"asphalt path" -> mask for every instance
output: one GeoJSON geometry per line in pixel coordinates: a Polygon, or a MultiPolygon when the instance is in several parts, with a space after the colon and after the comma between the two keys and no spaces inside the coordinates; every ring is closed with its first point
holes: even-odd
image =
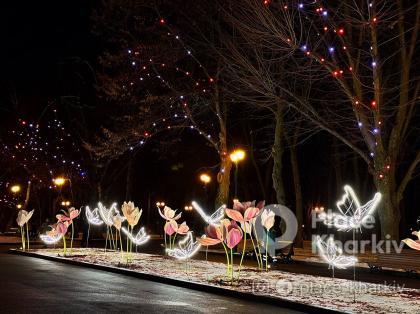
{"type": "Polygon", "coordinates": [[[0,253],[0,313],[107,313],[111,312],[126,313],[270,313],[301,313],[296,311],[267,304],[260,303],[207,293],[117,274],[44,260],[31,257],[0,253]]]}

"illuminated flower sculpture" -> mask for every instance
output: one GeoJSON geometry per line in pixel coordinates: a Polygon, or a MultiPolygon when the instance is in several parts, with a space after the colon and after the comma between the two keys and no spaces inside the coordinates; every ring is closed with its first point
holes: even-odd
{"type": "Polygon", "coordinates": [[[56,215],[56,217],[59,223],[68,222],[68,225],[71,225],[72,229],[71,236],[71,243],[70,254],[72,254],[73,241],[74,237],[74,227],[73,220],[79,216],[81,212],[73,207],[70,207],[66,213],[63,209],[63,213],[65,214],[60,214],[56,215]]]}
{"type": "Polygon", "coordinates": [[[127,202],[129,203],[124,202],[121,208],[123,214],[127,221],[129,225],[129,226],[133,227],[137,225],[140,218],[142,214],[142,210],[139,210],[139,208],[135,206],[133,202],[127,202]]]}
{"type": "MultiPolygon", "coordinates": [[[[275,214],[272,210],[264,209],[261,215],[261,222],[266,231],[265,251],[266,271],[268,270],[268,240],[269,230],[274,226],[275,220],[275,214]]],[[[262,264],[262,259],[261,262],[262,264]]]]}
{"type": "Polygon", "coordinates": [[[66,256],[67,250],[65,235],[67,233],[70,222],[71,221],[67,220],[62,222],[58,222],[55,224],[50,226],[51,230],[42,235],[40,235],[41,240],[45,243],[48,244],[54,244],[58,242],[62,239],[63,239],[63,255],[66,256]]]}
{"type": "Polygon", "coordinates": [[[244,202],[242,203],[234,199],[233,209],[226,209],[226,215],[230,218],[239,223],[244,233],[244,242],[238,273],[238,280],[240,276],[240,272],[245,252],[247,241],[247,234],[249,234],[252,242],[259,266],[260,266],[259,255],[255,246],[252,236],[252,228],[257,216],[259,215],[260,211],[264,206],[264,201],[260,202],[255,206],[255,201],[251,202],[244,202]]]}
{"type": "Polygon", "coordinates": [[[177,220],[181,217],[181,213],[180,212],[177,216],[176,214],[176,210],[172,210],[170,207],[166,206],[163,208],[163,212],[158,206],[158,211],[160,216],[167,221],[166,222],[164,226],[165,253],[167,248],[172,249],[172,245],[173,241],[172,237],[175,233],[175,237],[178,229],[178,225],[176,221],[177,220]],[[167,240],[167,236],[169,236],[169,240],[167,240]]]}
{"type": "Polygon", "coordinates": [[[411,233],[416,236],[417,236],[418,240],[413,240],[409,238],[402,240],[406,245],[415,250],[419,250],[420,252],[420,231],[415,231],[411,233]]]}
{"type": "Polygon", "coordinates": [[[21,209],[18,213],[18,215],[16,221],[20,228],[21,234],[22,245],[22,249],[25,250],[25,242],[26,244],[25,237],[25,233],[24,226],[26,223],[26,233],[28,245],[28,250],[30,249],[30,245],[29,232],[28,222],[32,216],[34,212],[34,210],[27,212],[28,211],[21,209]]]}

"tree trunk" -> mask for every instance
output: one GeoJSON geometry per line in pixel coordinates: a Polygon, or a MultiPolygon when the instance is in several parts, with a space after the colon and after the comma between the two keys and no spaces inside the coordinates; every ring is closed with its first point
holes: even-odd
{"type": "Polygon", "coordinates": [[[230,179],[230,175],[232,166],[232,162],[227,154],[223,154],[223,150],[220,155],[221,164],[219,172],[217,175],[218,188],[215,203],[216,208],[224,204],[228,204],[229,195],[230,179]]]}
{"type": "Polygon", "coordinates": [[[400,213],[398,209],[398,205],[396,199],[397,194],[395,184],[393,178],[388,177],[390,180],[376,178],[375,183],[378,190],[382,195],[382,199],[378,206],[378,214],[380,222],[381,232],[381,239],[386,240],[390,235],[390,239],[395,240],[399,240],[399,233],[400,213]]]}
{"type": "Polygon", "coordinates": [[[298,229],[295,242],[298,247],[302,247],[303,243],[303,226],[304,222],[303,213],[303,208],[302,193],[300,180],[300,176],[298,160],[297,155],[297,148],[294,144],[290,149],[290,154],[292,169],[295,197],[295,201],[296,215],[298,222],[298,229]]]}
{"type": "Polygon", "coordinates": [[[282,172],[283,164],[282,162],[284,149],[283,144],[284,128],[283,121],[283,104],[279,103],[277,106],[277,110],[275,116],[275,128],[274,141],[272,149],[273,163],[272,177],[273,187],[276,193],[277,204],[285,205],[285,197],[284,186],[282,176],[282,172]]]}

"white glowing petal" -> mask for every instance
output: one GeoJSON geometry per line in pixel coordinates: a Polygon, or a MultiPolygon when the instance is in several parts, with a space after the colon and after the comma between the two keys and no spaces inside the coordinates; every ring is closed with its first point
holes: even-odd
{"type": "Polygon", "coordinates": [[[193,240],[192,232],[188,232],[184,239],[178,242],[178,244],[179,248],[171,249],[167,249],[168,255],[173,257],[179,260],[183,260],[191,258],[191,257],[197,253],[201,246],[198,242],[193,240]]]}
{"type": "Polygon", "coordinates": [[[331,237],[328,238],[327,242],[322,241],[322,240],[318,235],[317,239],[316,244],[319,251],[320,255],[331,267],[335,268],[344,269],[350,266],[354,266],[357,261],[357,258],[350,256],[346,256],[342,255],[342,251],[334,242],[333,238],[331,237]]]}
{"type": "Polygon", "coordinates": [[[150,239],[150,235],[146,235],[145,231],[143,226],[134,238],[130,232],[128,232],[128,230],[123,227],[120,229],[122,230],[124,234],[126,234],[129,239],[137,246],[141,245],[145,243],[150,239]]]}
{"type": "Polygon", "coordinates": [[[86,213],[86,217],[90,225],[91,224],[96,225],[98,226],[103,224],[103,222],[100,218],[98,207],[93,210],[89,210],[91,209],[87,206],[85,208],[86,213]]]}
{"type": "Polygon", "coordinates": [[[324,220],[324,224],[335,227],[340,231],[347,231],[355,229],[360,229],[364,221],[370,216],[371,216],[378,205],[381,199],[381,193],[375,193],[374,198],[363,205],[361,205],[354,191],[350,186],[347,185],[343,187],[345,192],[340,201],[338,201],[336,205],[339,210],[342,214],[336,214],[328,215],[324,213],[320,214],[319,218],[324,220]]]}
{"type": "Polygon", "coordinates": [[[193,200],[192,205],[207,224],[217,224],[224,218],[225,214],[226,205],[223,205],[216,210],[212,215],[208,216],[204,211],[199,205],[199,204],[193,200]]]}
{"type": "Polygon", "coordinates": [[[53,236],[48,235],[44,234],[43,234],[39,236],[43,242],[47,244],[54,244],[60,241],[63,236],[64,235],[60,234],[53,236]]]}

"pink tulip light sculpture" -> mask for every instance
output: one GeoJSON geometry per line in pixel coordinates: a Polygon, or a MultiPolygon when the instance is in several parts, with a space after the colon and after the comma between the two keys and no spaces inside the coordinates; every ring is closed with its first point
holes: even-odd
{"type": "Polygon", "coordinates": [[[177,220],[181,217],[181,213],[180,213],[176,215],[176,210],[172,210],[170,207],[166,206],[162,210],[158,207],[157,206],[159,214],[166,222],[164,226],[164,235],[165,247],[165,251],[166,253],[167,249],[172,249],[173,244],[174,240],[173,241],[172,236],[176,237],[177,232],[178,228],[178,223],[175,221],[177,220]],[[169,238],[169,240],[167,240],[167,235],[169,238]]]}
{"type": "Polygon", "coordinates": [[[68,225],[71,225],[72,230],[71,233],[71,239],[70,254],[72,254],[73,243],[74,235],[74,227],[73,220],[79,216],[81,212],[73,207],[70,207],[67,212],[63,210],[61,211],[65,214],[60,214],[56,215],[56,217],[59,223],[68,222],[68,225]]]}
{"type": "Polygon", "coordinates": [[[420,251],[420,231],[415,231],[411,233],[416,236],[417,236],[418,239],[417,240],[413,240],[409,238],[402,240],[406,245],[415,250],[416,250],[420,251]]]}
{"type": "MultiPolygon", "coordinates": [[[[238,279],[239,281],[241,268],[245,252],[247,241],[247,234],[249,234],[250,239],[252,243],[254,251],[256,255],[259,268],[261,267],[260,258],[260,252],[259,254],[255,245],[252,235],[253,226],[257,217],[260,213],[261,209],[264,207],[265,203],[264,201],[260,202],[255,206],[255,201],[251,202],[244,202],[242,203],[234,199],[233,209],[226,209],[226,215],[230,218],[239,223],[243,231],[244,237],[244,243],[239,266],[238,271],[238,279]]],[[[258,242],[257,240],[257,245],[259,250],[258,242]]]]}

